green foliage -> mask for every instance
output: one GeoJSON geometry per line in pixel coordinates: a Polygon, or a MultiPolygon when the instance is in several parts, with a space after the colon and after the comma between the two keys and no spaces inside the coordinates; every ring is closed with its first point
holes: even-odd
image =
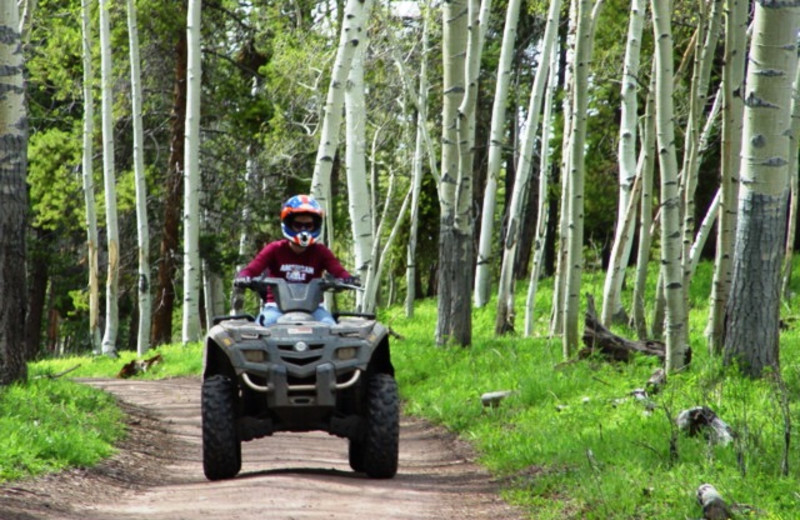
{"type": "Polygon", "coordinates": [[[71,467],[93,465],[114,452],[114,445],[124,434],[123,417],[110,395],[88,387],[68,381],[38,379],[26,383],[0,388],[0,430],[3,434],[0,438],[0,482],[51,472],[71,467]]]}
{"type": "Polygon", "coordinates": [[[48,130],[32,134],[29,143],[29,159],[28,180],[30,187],[30,198],[35,217],[34,226],[49,230],[81,230],[85,226],[82,184],[80,170],[81,161],[80,134],[66,132],[55,127],[48,130]]]}

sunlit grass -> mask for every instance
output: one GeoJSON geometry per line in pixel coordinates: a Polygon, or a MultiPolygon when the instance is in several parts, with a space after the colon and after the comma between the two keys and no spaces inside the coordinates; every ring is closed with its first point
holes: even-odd
{"type": "MultiPolygon", "coordinates": [[[[485,309],[475,310],[472,348],[434,346],[431,331],[435,324],[436,302],[421,303],[412,321],[393,315],[394,328],[406,338],[392,347],[406,409],[449,427],[475,443],[483,463],[507,485],[506,497],[530,510],[532,519],[655,519],[696,518],[702,515],[694,495],[700,483],[712,483],[731,504],[738,504],[758,518],[795,518],[800,506],[800,495],[796,494],[800,472],[800,450],[794,441],[788,452],[790,467],[786,477],[780,472],[784,453],[784,414],[781,405],[782,394],[791,402],[790,420],[798,415],[797,396],[799,392],[797,332],[789,328],[782,336],[782,374],[786,385],[785,395],[770,378],[752,381],[722,367],[719,358],[709,356],[704,337],[712,275],[711,264],[701,264],[693,281],[690,299],[690,341],[694,355],[691,369],[671,376],[663,393],[651,397],[657,405],[651,413],[629,395],[632,390],[643,386],[659,363],[653,358],[638,356],[630,364],[613,363],[597,358],[564,363],[560,338],[547,338],[552,288],[542,283],[535,308],[541,313],[533,338],[512,334],[502,338],[493,337],[493,300],[485,309]],[[691,437],[677,431],[675,419],[680,411],[700,404],[711,408],[738,433],[737,441],[727,446],[713,445],[701,436],[691,437]],[[482,408],[481,393],[504,389],[514,392],[497,408],[482,408]],[[418,316],[431,317],[425,325],[418,316]]],[[[583,292],[593,294],[598,307],[602,299],[602,277],[583,284],[583,292]]],[[[525,295],[517,289],[517,322],[521,328],[525,295]]],[[[637,339],[631,328],[616,325],[613,330],[626,338],[637,339]]],[[[795,321],[789,305],[784,310],[786,321],[795,321]]]]}
{"type": "Polygon", "coordinates": [[[42,379],[0,388],[0,449],[0,482],[58,470],[70,467],[91,466],[114,452],[113,444],[124,435],[122,415],[111,396],[88,387],[67,381],[47,380],[42,379]]]}

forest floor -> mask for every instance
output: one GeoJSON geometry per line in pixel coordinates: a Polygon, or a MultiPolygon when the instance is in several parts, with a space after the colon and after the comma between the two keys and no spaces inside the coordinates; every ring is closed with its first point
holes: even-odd
{"type": "Polygon", "coordinates": [[[466,444],[451,435],[416,418],[401,417],[400,463],[397,477],[387,480],[372,480],[351,471],[347,462],[347,441],[324,433],[279,434],[243,444],[243,469],[235,479],[211,482],[203,476],[200,407],[200,381],[194,377],[155,381],[121,380],[110,379],[85,381],[115,394],[127,415],[128,433],[115,456],[90,469],[75,469],[39,478],[0,485],[0,520],[130,520],[144,518],[151,520],[196,520],[209,518],[286,520],[380,518],[391,520],[459,519],[464,520],[521,520],[525,514],[502,501],[489,474],[474,463],[474,455],[466,444]]]}

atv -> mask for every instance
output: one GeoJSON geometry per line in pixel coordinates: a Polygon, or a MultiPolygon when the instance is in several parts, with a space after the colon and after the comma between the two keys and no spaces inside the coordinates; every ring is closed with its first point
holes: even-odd
{"type": "Polygon", "coordinates": [[[249,313],[216,317],[205,341],[202,392],[203,469],[208,480],[231,479],[242,469],[241,443],[281,432],[323,431],[349,440],[349,465],[355,472],[362,472],[371,478],[391,478],[397,473],[399,442],[399,397],[390,356],[388,330],[370,313],[334,313],[335,326],[312,320],[311,313],[321,304],[325,292],[360,288],[332,278],[317,278],[306,284],[290,283],[282,278],[235,279],[234,287],[255,291],[261,296],[271,289],[278,307],[285,313],[272,325],[261,327],[249,313]]]}

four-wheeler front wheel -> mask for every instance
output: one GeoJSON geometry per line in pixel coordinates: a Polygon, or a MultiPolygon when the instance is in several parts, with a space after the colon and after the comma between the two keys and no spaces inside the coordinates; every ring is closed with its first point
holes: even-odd
{"type": "Polygon", "coordinates": [[[364,471],[371,478],[391,478],[396,474],[398,466],[399,444],[399,402],[397,386],[394,378],[390,374],[380,373],[371,375],[368,381],[367,396],[367,412],[366,425],[363,438],[354,445],[352,440],[350,446],[350,463],[353,469],[364,471]],[[353,459],[357,456],[355,466],[353,459]]]}
{"type": "Polygon", "coordinates": [[[222,375],[214,375],[203,381],[201,398],[203,445],[203,467],[205,476],[210,480],[217,480],[231,478],[237,474],[241,468],[241,441],[238,434],[237,423],[237,401],[238,397],[236,384],[229,377],[222,375]]]}

